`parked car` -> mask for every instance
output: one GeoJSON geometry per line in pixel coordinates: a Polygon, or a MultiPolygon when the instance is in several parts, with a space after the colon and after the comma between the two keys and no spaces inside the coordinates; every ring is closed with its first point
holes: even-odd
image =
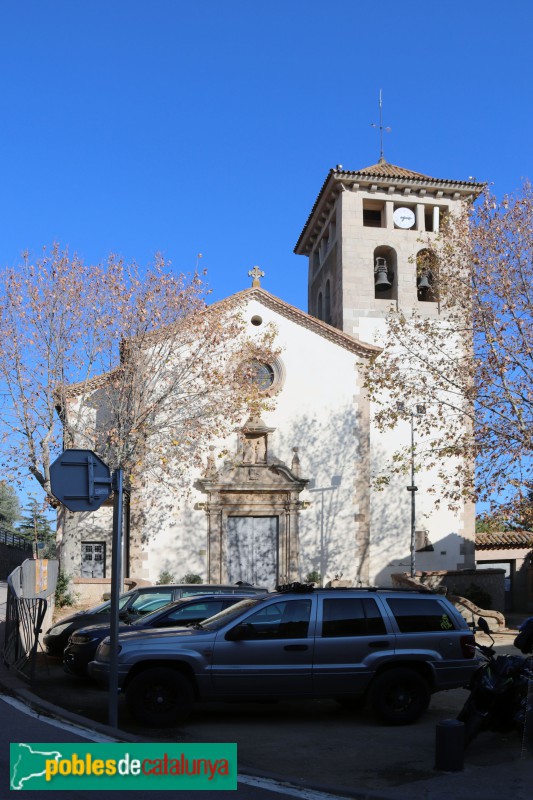
{"type": "MultiPolygon", "coordinates": [[[[387,724],[413,723],[427,708],[432,692],[465,686],[478,665],[474,657],[474,637],[465,620],[444,596],[426,592],[344,588],[322,589],[291,585],[290,589],[244,600],[192,628],[132,630],[119,635],[117,660],[119,686],[134,717],[148,725],[173,724],[188,717],[196,701],[298,698],[333,698],[350,705],[361,705],[368,701],[376,714],[387,724]]],[[[104,684],[109,681],[110,637],[101,642],[89,667],[89,675],[104,684]]]]}
{"type": "MultiPolygon", "coordinates": [[[[123,619],[127,617],[131,619],[150,612],[180,598],[215,593],[234,594],[266,594],[268,589],[244,584],[229,585],[215,584],[165,584],[161,585],[139,587],[122,594],[119,599],[119,614],[123,619]]],[[[90,609],[78,612],[60,620],[49,628],[43,638],[43,643],[48,654],[61,657],[71,634],[77,629],[93,624],[110,622],[111,601],[108,600],[90,609]]]]}
{"type": "MultiPolygon", "coordinates": [[[[119,631],[153,628],[163,628],[194,625],[216,614],[241,600],[249,598],[251,594],[213,594],[187,597],[165,605],[157,610],[132,619],[123,619],[119,626],[119,631]]],[[[86,676],[88,663],[93,659],[99,643],[110,634],[110,623],[81,627],[72,633],[63,654],[63,664],[66,672],[80,676],[86,676]]]]}

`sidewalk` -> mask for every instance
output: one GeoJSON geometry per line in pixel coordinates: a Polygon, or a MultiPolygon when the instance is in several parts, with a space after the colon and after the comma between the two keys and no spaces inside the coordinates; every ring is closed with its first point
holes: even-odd
{"type": "MultiPolygon", "coordinates": [[[[178,728],[145,730],[129,718],[121,700],[119,707],[119,731],[107,728],[107,694],[98,688],[64,673],[60,663],[43,655],[39,659],[35,683],[31,686],[0,662],[0,690],[17,697],[41,713],[92,729],[123,741],[238,742],[239,770],[242,774],[255,775],[362,800],[474,800],[501,800],[502,796],[511,795],[514,800],[530,800],[533,782],[533,759],[523,756],[520,738],[515,734],[484,733],[474,741],[465,755],[464,770],[455,773],[435,772],[435,730],[439,722],[456,716],[467,695],[466,690],[455,690],[434,695],[428,712],[420,722],[411,726],[392,728],[380,725],[367,710],[354,716],[332,701],[286,702],[275,704],[201,704],[189,723],[178,728]]],[[[497,649],[503,652],[511,650],[515,631],[509,630],[495,635],[497,649]]],[[[3,642],[3,626],[0,622],[0,646],[3,642]]]]}

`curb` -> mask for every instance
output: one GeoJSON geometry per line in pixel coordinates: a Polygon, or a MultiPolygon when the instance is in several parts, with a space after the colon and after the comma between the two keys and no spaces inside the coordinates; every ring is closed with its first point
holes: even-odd
{"type": "Polygon", "coordinates": [[[30,690],[20,685],[21,679],[11,673],[3,662],[0,666],[0,692],[7,696],[17,699],[41,716],[64,722],[87,731],[93,731],[109,738],[132,743],[145,741],[139,737],[122,730],[89,719],[80,715],[57,706],[41,698],[30,690]]]}

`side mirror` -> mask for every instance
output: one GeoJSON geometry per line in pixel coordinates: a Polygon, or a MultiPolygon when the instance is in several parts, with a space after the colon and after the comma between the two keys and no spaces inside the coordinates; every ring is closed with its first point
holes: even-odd
{"type": "Polygon", "coordinates": [[[233,641],[239,641],[244,640],[250,637],[251,629],[251,625],[248,623],[240,623],[235,627],[230,630],[225,636],[226,640],[233,641]]]}
{"type": "Polygon", "coordinates": [[[488,624],[485,618],[479,616],[478,621],[478,627],[486,634],[490,634],[490,629],[488,624]]]}

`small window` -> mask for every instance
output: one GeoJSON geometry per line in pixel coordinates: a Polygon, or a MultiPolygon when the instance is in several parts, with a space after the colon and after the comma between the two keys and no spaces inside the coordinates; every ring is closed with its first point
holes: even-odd
{"type": "Polygon", "coordinates": [[[95,578],[101,578],[105,577],[105,543],[99,542],[81,542],[82,551],[81,562],[81,573],[82,577],[95,578]]]}
{"type": "Polygon", "coordinates": [[[363,225],[366,227],[377,227],[379,228],[383,227],[383,204],[379,204],[370,202],[365,202],[363,206],[363,225]]]}
{"type": "Polygon", "coordinates": [[[323,319],[323,302],[322,295],[321,291],[318,295],[317,306],[317,318],[321,320],[323,319]]]}
{"type": "Polygon", "coordinates": [[[322,637],[341,637],[375,635],[381,635],[386,633],[385,625],[377,604],[373,598],[333,598],[323,600],[323,620],[322,637]]]}
{"type": "Polygon", "coordinates": [[[445,631],[456,629],[456,624],[443,604],[436,598],[418,598],[392,598],[387,601],[401,632],[406,633],[413,633],[433,631],[445,631]]]}
{"type": "Polygon", "coordinates": [[[424,225],[426,231],[437,233],[441,230],[443,216],[447,213],[447,207],[437,205],[433,206],[427,204],[424,208],[424,225]]]}
{"type": "Polygon", "coordinates": [[[310,617],[311,599],[285,601],[269,605],[248,617],[243,622],[246,626],[246,639],[257,640],[300,638],[307,638],[310,617]]]}

